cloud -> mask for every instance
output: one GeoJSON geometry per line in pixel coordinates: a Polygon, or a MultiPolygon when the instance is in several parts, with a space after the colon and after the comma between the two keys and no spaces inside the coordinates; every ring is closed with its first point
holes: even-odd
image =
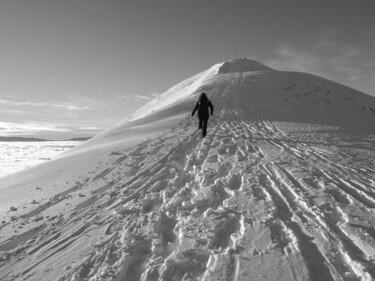
{"type": "Polygon", "coordinates": [[[135,99],[144,100],[148,100],[146,101],[151,100],[151,98],[147,96],[139,95],[133,95],[133,97],[137,98],[135,99]]]}
{"type": "Polygon", "coordinates": [[[112,105],[110,101],[81,96],[71,96],[66,97],[66,101],[48,102],[40,102],[20,100],[14,97],[4,97],[0,98],[0,111],[1,115],[0,130],[0,135],[5,135],[9,136],[16,135],[54,135],[64,133],[70,134],[79,132],[94,133],[99,132],[106,128],[106,121],[97,116],[105,116],[108,111],[116,112],[119,102],[112,105]],[[36,115],[39,118],[26,118],[20,114],[36,115]],[[21,122],[24,120],[28,120],[28,122],[21,122]]]}
{"type": "Polygon", "coordinates": [[[99,110],[108,107],[108,103],[105,101],[86,97],[80,96],[69,96],[68,101],[46,102],[17,101],[10,99],[0,99],[0,105],[7,106],[19,107],[23,106],[30,107],[39,107],[51,109],[55,110],[76,111],[99,110]]]}
{"type": "Polygon", "coordinates": [[[77,129],[82,130],[87,130],[94,131],[98,131],[106,129],[106,127],[100,127],[89,126],[85,127],[81,127],[77,129]]]}
{"type": "Polygon", "coordinates": [[[55,109],[64,110],[75,110],[79,111],[84,110],[91,110],[92,108],[67,102],[58,102],[54,103],[40,102],[20,101],[14,101],[10,100],[0,99],[0,105],[13,106],[15,107],[20,106],[41,107],[51,108],[55,109]]]}
{"type": "Polygon", "coordinates": [[[79,116],[77,112],[76,111],[72,111],[66,110],[68,111],[64,111],[63,116],[66,118],[78,118],[79,116]]]}
{"type": "Polygon", "coordinates": [[[318,49],[319,48],[329,48],[334,47],[335,43],[336,37],[335,33],[333,29],[326,29],[321,32],[321,33],[317,35],[317,40],[313,43],[313,47],[318,49]]]}
{"type": "Polygon", "coordinates": [[[153,97],[141,95],[133,95],[132,97],[132,101],[137,104],[142,106],[143,105],[147,103],[148,102],[153,99],[153,97]]]}
{"type": "Polygon", "coordinates": [[[41,115],[35,112],[32,112],[23,110],[13,109],[1,109],[1,113],[4,114],[11,114],[28,115],[41,115]]]}
{"type": "Polygon", "coordinates": [[[57,124],[45,122],[26,122],[22,123],[18,122],[0,122],[0,136],[11,136],[34,135],[40,135],[44,133],[79,133],[77,132],[86,133],[90,133],[94,134],[103,130],[107,127],[97,126],[88,126],[65,124],[57,124]]]}
{"type": "Polygon", "coordinates": [[[284,43],[275,50],[276,58],[267,61],[264,63],[277,69],[284,70],[289,70],[305,72],[315,72],[316,74],[320,74],[319,66],[321,61],[322,60],[313,53],[315,52],[309,52],[308,50],[298,49],[288,44],[284,43]]]}
{"type": "Polygon", "coordinates": [[[86,110],[96,110],[107,107],[108,106],[108,102],[103,100],[96,99],[82,96],[71,96],[68,98],[71,104],[73,104],[79,107],[79,108],[83,108],[86,110]]]}
{"type": "Polygon", "coordinates": [[[365,84],[364,89],[371,89],[370,85],[371,77],[375,77],[375,54],[363,46],[356,44],[338,41],[333,30],[326,30],[317,36],[310,46],[293,46],[287,43],[280,44],[275,50],[275,57],[266,61],[265,64],[276,69],[283,70],[296,71],[305,72],[318,75],[344,83],[358,82],[360,81],[365,84]]]}
{"type": "Polygon", "coordinates": [[[120,99],[124,104],[128,105],[129,103],[144,104],[149,101],[153,99],[154,97],[158,95],[159,94],[152,93],[154,94],[147,95],[143,95],[135,94],[127,96],[124,96],[120,97],[120,99]]]}
{"type": "Polygon", "coordinates": [[[0,135],[3,136],[19,135],[23,135],[27,134],[34,135],[41,132],[67,132],[71,131],[70,129],[63,125],[59,125],[50,123],[40,122],[27,122],[23,123],[7,122],[0,122],[0,135]]]}
{"type": "Polygon", "coordinates": [[[372,30],[366,33],[366,37],[370,39],[371,41],[375,43],[375,28],[372,29],[372,30]]]}

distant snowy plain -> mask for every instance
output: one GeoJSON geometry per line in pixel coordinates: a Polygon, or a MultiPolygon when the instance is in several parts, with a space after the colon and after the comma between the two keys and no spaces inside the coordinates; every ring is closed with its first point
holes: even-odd
{"type": "Polygon", "coordinates": [[[55,158],[62,153],[76,146],[82,142],[80,141],[45,141],[41,142],[0,142],[0,178],[25,169],[51,160],[55,158]]]}

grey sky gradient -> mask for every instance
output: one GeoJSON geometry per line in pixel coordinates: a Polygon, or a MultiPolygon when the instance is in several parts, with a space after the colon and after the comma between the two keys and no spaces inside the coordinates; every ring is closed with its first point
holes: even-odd
{"type": "Polygon", "coordinates": [[[153,97],[179,82],[219,62],[240,56],[252,58],[280,70],[296,70],[320,75],[375,96],[375,0],[347,0],[311,1],[291,0],[273,1],[269,0],[247,1],[191,0],[187,1],[165,0],[156,1],[84,0],[2,0],[0,7],[0,135],[22,134],[54,138],[91,135],[120,121],[153,97]],[[29,132],[25,124],[29,124],[29,132]]]}

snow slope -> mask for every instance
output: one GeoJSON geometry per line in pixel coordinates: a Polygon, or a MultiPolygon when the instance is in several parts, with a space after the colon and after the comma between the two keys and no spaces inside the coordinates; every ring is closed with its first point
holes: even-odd
{"type": "Polygon", "coordinates": [[[375,99],[358,91],[319,77],[303,73],[276,71],[252,60],[240,59],[219,64],[178,84],[117,125],[51,162],[2,179],[0,183],[0,221],[0,280],[375,280],[375,150],[375,99]],[[209,121],[208,137],[202,139],[195,119],[189,115],[201,91],[207,92],[215,107],[214,115],[209,121]]]}

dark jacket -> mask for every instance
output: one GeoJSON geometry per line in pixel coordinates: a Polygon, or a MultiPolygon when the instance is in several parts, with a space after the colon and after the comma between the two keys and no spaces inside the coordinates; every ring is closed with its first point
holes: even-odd
{"type": "Polygon", "coordinates": [[[200,96],[198,101],[192,113],[192,117],[194,115],[197,110],[198,112],[198,117],[204,119],[208,119],[209,117],[209,108],[212,117],[214,109],[211,102],[207,97],[205,93],[202,93],[200,96]]]}

